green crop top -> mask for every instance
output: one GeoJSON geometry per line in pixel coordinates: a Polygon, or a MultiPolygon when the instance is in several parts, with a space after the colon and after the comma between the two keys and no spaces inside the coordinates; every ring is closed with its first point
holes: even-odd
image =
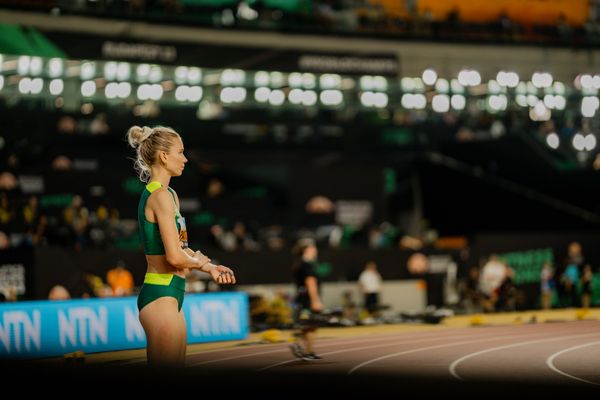
{"type": "MultiPolygon", "coordinates": [[[[165,255],[165,250],[161,237],[158,223],[153,223],[147,220],[145,216],[145,207],[148,199],[153,192],[162,186],[160,182],[154,181],[147,184],[141,195],[138,207],[138,219],[140,236],[144,247],[144,253],[148,255],[165,255]]],[[[188,248],[187,232],[185,220],[181,215],[176,206],[175,217],[175,221],[179,234],[179,238],[182,248],[188,248]]],[[[175,196],[173,190],[168,188],[175,202],[175,196]]]]}

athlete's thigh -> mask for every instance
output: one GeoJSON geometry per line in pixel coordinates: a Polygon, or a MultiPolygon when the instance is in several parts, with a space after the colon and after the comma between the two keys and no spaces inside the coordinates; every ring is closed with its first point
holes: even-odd
{"type": "Polygon", "coordinates": [[[177,299],[168,296],[164,296],[156,299],[142,308],[139,315],[140,321],[147,335],[153,336],[165,331],[172,332],[173,334],[177,334],[179,330],[178,326],[179,324],[178,307],[177,299]]]}

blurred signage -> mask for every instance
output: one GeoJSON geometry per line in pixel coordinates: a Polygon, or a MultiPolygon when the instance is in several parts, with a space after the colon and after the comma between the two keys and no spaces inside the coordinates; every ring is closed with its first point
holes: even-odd
{"type": "Polygon", "coordinates": [[[501,0],[473,1],[449,0],[444,1],[434,0],[419,0],[417,5],[419,14],[430,13],[435,20],[446,20],[452,12],[462,21],[469,22],[482,22],[499,21],[502,14],[514,21],[526,25],[556,25],[561,15],[570,25],[581,26],[586,22],[589,12],[588,0],[501,0]]]}
{"type": "MultiPolygon", "coordinates": [[[[0,358],[34,358],[56,356],[80,350],[86,353],[142,348],[146,345],[145,334],[139,321],[135,297],[114,298],[56,301],[29,301],[0,304],[0,358]]],[[[222,293],[191,294],[186,296],[183,306],[187,327],[188,344],[196,343],[245,339],[248,334],[248,299],[245,293],[222,293]]]]}
{"type": "Polygon", "coordinates": [[[175,65],[193,65],[205,68],[236,68],[248,70],[274,70],[284,72],[305,72],[396,76],[401,72],[397,55],[377,53],[370,54],[362,52],[317,52],[283,48],[216,45],[202,42],[195,43],[185,42],[162,42],[158,43],[124,39],[115,41],[104,36],[88,34],[73,35],[69,32],[46,31],[40,30],[42,34],[65,53],[67,57],[77,59],[119,60],[134,62],[145,62],[175,65]]]}

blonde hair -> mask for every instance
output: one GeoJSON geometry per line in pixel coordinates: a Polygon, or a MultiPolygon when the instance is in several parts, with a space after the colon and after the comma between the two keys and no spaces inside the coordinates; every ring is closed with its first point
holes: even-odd
{"type": "Polygon", "coordinates": [[[138,173],[140,180],[147,183],[150,178],[151,168],[157,161],[157,154],[160,150],[168,152],[174,138],[180,138],[180,135],[171,128],[167,127],[157,126],[153,128],[146,126],[142,127],[136,126],[132,126],[127,133],[127,138],[130,146],[136,149],[137,156],[134,163],[134,168],[138,173]]]}

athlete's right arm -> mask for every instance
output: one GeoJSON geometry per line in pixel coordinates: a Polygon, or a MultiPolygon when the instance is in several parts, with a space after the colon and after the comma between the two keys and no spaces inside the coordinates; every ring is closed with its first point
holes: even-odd
{"type": "Polygon", "coordinates": [[[179,235],[175,221],[175,205],[172,197],[167,189],[161,188],[155,191],[150,198],[148,204],[150,208],[155,214],[159,227],[161,237],[165,250],[166,259],[169,264],[178,269],[194,268],[199,269],[210,260],[205,257],[196,257],[188,255],[181,247],[179,239],[179,235]]]}
{"type": "Polygon", "coordinates": [[[305,285],[309,294],[311,311],[319,312],[323,310],[323,305],[322,305],[318,290],[318,286],[317,279],[313,276],[307,276],[305,279],[305,285]]]}

